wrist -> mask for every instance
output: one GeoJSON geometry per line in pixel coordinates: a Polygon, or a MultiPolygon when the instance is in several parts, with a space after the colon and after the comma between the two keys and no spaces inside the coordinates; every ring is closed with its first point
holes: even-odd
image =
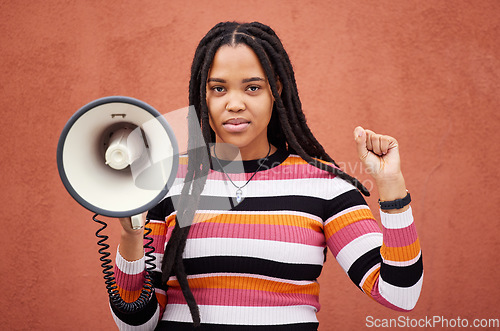
{"type": "Polygon", "coordinates": [[[144,244],[143,237],[143,233],[136,231],[139,233],[129,233],[126,231],[122,231],[122,232],[118,249],[122,257],[127,261],[135,261],[140,259],[144,255],[144,251],[143,244],[144,244]]]}
{"type": "MultiPolygon", "coordinates": [[[[377,187],[379,194],[379,200],[382,202],[392,201],[405,198],[407,196],[408,192],[406,188],[405,181],[401,172],[397,175],[377,182],[377,187]]],[[[403,208],[395,209],[386,209],[381,212],[388,214],[401,213],[409,209],[409,205],[405,205],[403,208]]]]}
{"type": "Polygon", "coordinates": [[[123,229],[122,227],[121,234],[121,239],[124,240],[130,241],[131,240],[142,240],[144,235],[144,230],[142,229],[137,230],[127,229],[123,229]]]}
{"type": "Polygon", "coordinates": [[[407,194],[407,191],[404,178],[401,172],[396,175],[389,178],[380,179],[376,181],[376,183],[380,201],[391,201],[404,198],[407,194]]]}

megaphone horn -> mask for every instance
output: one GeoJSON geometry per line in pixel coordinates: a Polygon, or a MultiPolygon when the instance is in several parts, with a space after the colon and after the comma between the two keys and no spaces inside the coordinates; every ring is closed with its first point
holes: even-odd
{"type": "Polygon", "coordinates": [[[151,106],[137,99],[121,96],[114,96],[94,100],[77,111],[69,120],[63,129],[57,146],[57,161],[59,173],[64,186],[73,198],[85,208],[98,214],[111,217],[126,217],[138,215],[152,208],[164,198],[175,179],[178,166],[178,145],[172,129],[163,116],[151,106]]]}

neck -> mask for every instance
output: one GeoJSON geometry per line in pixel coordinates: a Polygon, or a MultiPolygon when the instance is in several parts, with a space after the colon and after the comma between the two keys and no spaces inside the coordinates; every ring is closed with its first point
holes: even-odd
{"type": "Polygon", "coordinates": [[[213,156],[221,160],[236,161],[245,161],[261,159],[266,157],[275,152],[278,149],[269,143],[266,146],[264,150],[264,148],[256,150],[255,148],[239,148],[233,145],[224,143],[216,143],[211,149],[213,156]]]}

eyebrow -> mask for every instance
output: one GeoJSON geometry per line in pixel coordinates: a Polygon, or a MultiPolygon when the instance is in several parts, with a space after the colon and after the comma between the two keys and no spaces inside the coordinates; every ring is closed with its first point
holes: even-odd
{"type": "MultiPolygon", "coordinates": [[[[245,83],[257,81],[265,81],[265,79],[261,77],[252,77],[250,78],[246,78],[242,80],[242,83],[245,83]]],[[[207,82],[213,82],[226,83],[226,80],[218,78],[208,78],[207,82]]]]}
{"type": "Polygon", "coordinates": [[[265,79],[261,77],[252,77],[250,78],[244,79],[243,78],[242,83],[246,83],[256,81],[265,81],[265,79]]]}

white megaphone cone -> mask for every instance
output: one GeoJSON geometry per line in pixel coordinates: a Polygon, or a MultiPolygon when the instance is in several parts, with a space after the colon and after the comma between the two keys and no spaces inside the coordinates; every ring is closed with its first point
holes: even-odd
{"type": "Polygon", "coordinates": [[[84,106],[73,115],[64,128],[60,137],[57,150],[57,161],[59,173],[63,184],[74,199],[84,207],[98,214],[111,217],[131,217],[138,222],[137,216],[152,208],[165,197],[176,176],[178,164],[178,145],[172,129],[162,115],[152,107],[145,103],[133,98],[116,96],[99,99],[84,106]]]}

